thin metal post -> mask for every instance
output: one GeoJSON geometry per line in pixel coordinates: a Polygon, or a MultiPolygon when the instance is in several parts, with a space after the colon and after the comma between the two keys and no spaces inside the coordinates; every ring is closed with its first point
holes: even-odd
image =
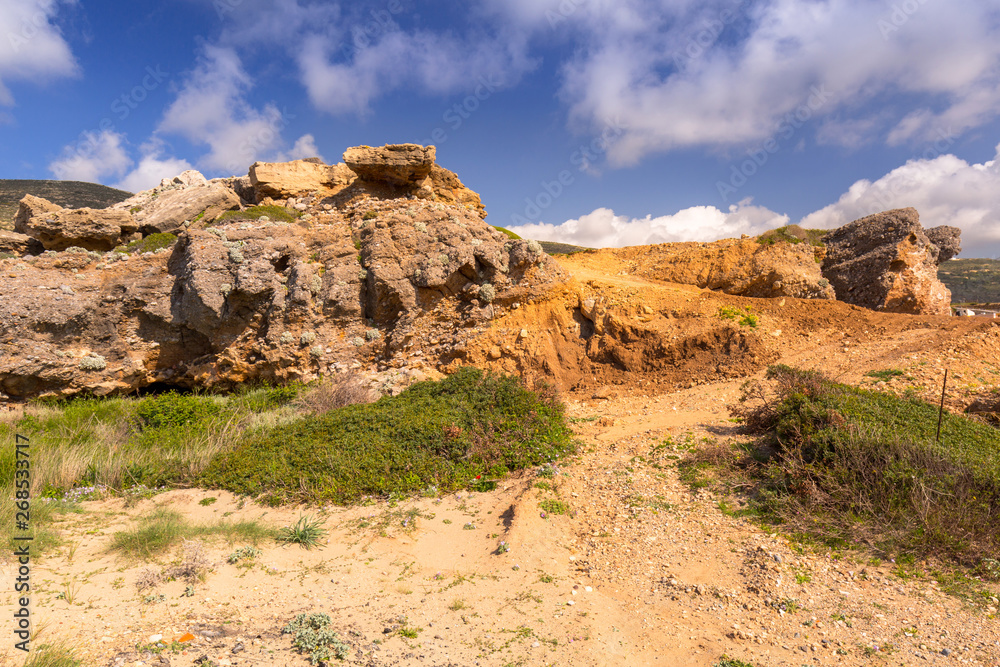
{"type": "Polygon", "coordinates": [[[948,370],[946,367],[944,378],[939,413],[939,419],[937,429],[936,442],[940,442],[940,438],[943,416],[944,405],[948,374],[948,370]]]}

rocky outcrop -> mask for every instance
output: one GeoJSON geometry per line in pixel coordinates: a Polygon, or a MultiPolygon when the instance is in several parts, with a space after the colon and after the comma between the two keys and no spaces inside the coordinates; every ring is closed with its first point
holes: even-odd
{"type": "Polygon", "coordinates": [[[924,231],[915,208],[906,208],[883,212],[854,221],[824,236],[827,252],[821,271],[835,289],[838,300],[876,310],[887,312],[917,314],[950,315],[951,292],[937,279],[937,269],[942,257],[949,258],[959,251],[959,230],[947,227],[924,231]]]}
{"type": "Polygon", "coordinates": [[[961,250],[961,229],[951,226],[939,226],[925,231],[929,241],[938,248],[938,255],[936,260],[939,265],[951,259],[959,254],[961,250]]]}
{"type": "Polygon", "coordinates": [[[423,146],[415,144],[397,144],[375,148],[367,146],[352,147],[346,150],[343,156],[346,165],[364,181],[384,183],[395,186],[405,186],[419,184],[428,177],[435,162],[436,150],[434,146],[423,146]]]}
{"type": "Polygon", "coordinates": [[[108,209],[65,209],[44,199],[27,194],[20,202],[18,211],[15,217],[15,231],[26,235],[39,242],[45,250],[59,251],[74,247],[97,251],[111,250],[122,242],[132,239],[138,230],[137,224],[127,211],[108,209]]]}
{"type": "Polygon", "coordinates": [[[773,297],[787,297],[821,299],[834,299],[834,293],[828,280],[821,275],[817,257],[823,251],[806,243],[794,244],[787,243],[763,244],[754,239],[728,239],[710,243],[671,243],[620,249],[608,251],[628,262],[632,274],[663,281],[693,285],[730,294],[764,298],[773,297]]]}
{"type": "Polygon", "coordinates": [[[130,212],[143,235],[158,233],[176,234],[192,224],[204,226],[226,211],[238,208],[241,204],[241,200],[232,187],[220,182],[209,182],[197,171],[189,170],[170,180],[165,179],[157,188],[140,193],[121,203],[114,205],[113,209],[130,212]]]}
{"type": "Polygon", "coordinates": [[[311,195],[332,196],[340,192],[356,179],[356,174],[344,165],[326,165],[317,159],[310,159],[279,163],[257,162],[250,167],[249,179],[255,195],[255,203],[261,203],[268,199],[280,200],[311,195]]]}
{"type": "Polygon", "coordinates": [[[15,232],[4,230],[0,230],[0,254],[4,254],[23,255],[27,253],[32,239],[27,235],[15,232]]]}
{"type": "MultiPolygon", "coordinates": [[[[395,378],[452,369],[466,357],[469,347],[497,316],[532,299],[543,299],[566,275],[535,242],[511,240],[487,225],[476,211],[461,204],[413,198],[412,187],[383,184],[374,192],[350,171],[351,190],[338,197],[308,195],[272,201],[299,216],[294,223],[241,219],[202,228],[194,224],[181,227],[174,245],[144,254],[76,248],[34,256],[0,259],[0,342],[0,400],[91,393],[100,395],[129,392],[155,383],[168,386],[229,388],[247,381],[289,382],[358,369],[395,378]]],[[[214,184],[235,192],[235,179],[202,183],[189,174],[185,182],[168,181],[127,205],[146,207],[177,192],[191,194],[214,184]]],[[[40,217],[60,213],[36,201],[40,217]]],[[[287,173],[305,171],[296,163],[287,173]]],[[[113,210],[113,214],[129,216],[128,210],[113,210]]]]}

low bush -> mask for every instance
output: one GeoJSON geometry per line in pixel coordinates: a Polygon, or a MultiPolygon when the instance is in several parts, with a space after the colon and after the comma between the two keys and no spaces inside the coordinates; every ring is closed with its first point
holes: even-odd
{"type": "Polygon", "coordinates": [[[938,556],[976,568],[1000,549],[1000,431],[959,415],[945,414],[940,442],[935,441],[939,407],[914,399],[838,384],[817,373],[777,365],[769,369],[766,381],[746,383],[736,414],[751,432],[761,436],[742,463],[755,486],[751,501],[757,511],[797,532],[808,533],[830,544],[860,543],[889,555],[919,558],[938,556]]]}
{"type": "Polygon", "coordinates": [[[565,422],[562,405],[551,395],[527,390],[516,378],[485,373],[469,366],[443,380],[417,383],[396,397],[386,396],[371,404],[350,406],[288,424],[250,438],[215,458],[198,480],[207,487],[226,489],[244,495],[263,495],[267,502],[318,501],[351,502],[365,495],[418,492],[432,484],[444,492],[466,487],[477,475],[497,477],[510,471],[547,463],[573,451],[572,434],[565,422]]]}
{"type": "Polygon", "coordinates": [[[260,206],[255,206],[242,211],[237,210],[224,212],[216,218],[211,224],[218,224],[242,221],[254,221],[259,219],[265,217],[272,221],[291,223],[296,221],[301,214],[299,212],[275,205],[264,205],[260,206]]]}

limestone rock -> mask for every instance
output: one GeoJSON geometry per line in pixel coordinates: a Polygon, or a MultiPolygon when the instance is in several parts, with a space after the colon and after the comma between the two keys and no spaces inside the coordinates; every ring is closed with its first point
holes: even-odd
{"type": "Polygon", "coordinates": [[[0,230],[0,253],[7,254],[23,255],[28,252],[31,237],[24,234],[5,230],[0,230]]]}
{"type": "Polygon", "coordinates": [[[959,249],[959,233],[953,228],[939,228],[933,235],[941,245],[933,243],[919,222],[918,212],[911,207],[878,213],[852,222],[828,234],[823,239],[828,250],[822,266],[823,275],[832,283],[839,300],[856,305],[886,312],[918,314],[950,315],[951,292],[936,278],[939,258],[952,256],[959,249]]]}
{"type": "Polygon", "coordinates": [[[40,242],[45,249],[58,251],[73,247],[99,251],[110,250],[135,233],[137,227],[131,215],[126,211],[107,209],[65,209],[42,198],[27,194],[20,202],[18,211],[15,217],[15,231],[26,235],[40,242]]]}
{"type": "Polygon", "coordinates": [[[343,155],[345,164],[363,180],[371,182],[378,182],[398,186],[403,186],[420,183],[430,175],[436,156],[436,148],[432,146],[423,146],[415,144],[396,144],[376,148],[365,146],[348,148],[343,155]]]}
{"type": "Polygon", "coordinates": [[[786,243],[762,244],[753,239],[727,239],[710,243],[685,242],[617,249],[613,252],[634,264],[633,273],[646,277],[720,291],[730,294],[762,298],[783,297],[826,299],[835,299],[833,290],[821,274],[816,258],[817,252],[823,252],[806,243],[792,244],[786,243]]]}
{"type": "Polygon", "coordinates": [[[273,163],[257,162],[250,167],[249,178],[258,202],[266,198],[285,199],[307,195],[317,192],[329,196],[342,190],[355,180],[356,175],[344,165],[327,165],[310,160],[297,160],[283,163],[273,163]]]}
{"type": "Polygon", "coordinates": [[[454,173],[435,164],[431,170],[429,177],[430,182],[424,181],[422,191],[417,195],[436,201],[463,206],[477,212],[480,217],[486,219],[487,213],[478,194],[465,186],[454,173]]]}
{"type": "Polygon", "coordinates": [[[213,220],[224,212],[238,208],[240,204],[240,199],[233,190],[220,183],[207,183],[165,190],[157,197],[135,211],[134,217],[143,235],[158,233],[169,233],[176,234],[185,228],[185,223],[196,225],[203,225],[213,220]]]}

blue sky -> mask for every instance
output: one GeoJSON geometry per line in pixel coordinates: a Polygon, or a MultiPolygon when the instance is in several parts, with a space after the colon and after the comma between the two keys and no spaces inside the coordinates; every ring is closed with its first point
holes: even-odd
{"type": "Polygon", "coordinates": [[[831,228],[888,207],[915,206],[927,226],[950,224],[963,228],[964,257],[1000,257],[1000,8],[980,0],[559,0],[383,0],[343,3],[306,0],[0,0],[0,177],[84,179],[137,191],[191,167],[211,177],[245,173],[254,160],[284,160],[319,155],[332,164],[352,144],[436,143],[439,161],[481,194],[493,224],[511,227],[530,237],[600,247],[749,235],[789,222],[831,228]]]}

